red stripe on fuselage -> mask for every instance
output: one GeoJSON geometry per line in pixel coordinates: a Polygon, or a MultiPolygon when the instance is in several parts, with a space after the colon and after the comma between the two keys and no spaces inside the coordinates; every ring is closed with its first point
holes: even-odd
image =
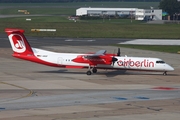
{"type": "Polygon", "coordinates": [[[44,61],[40,59],[39,59],[33,55],[28,55],[30,56],[26,55],[18,54],[13,54],[13,58],[14,57],[25,60],[37,63],[49,66],[56,67],[66,67],[58,64],[56,64],[44,61]]]}
{"type": "Polygon", "coordinates": [[[13,58],[14,57],[25,60],[37,63],[49,66],[53,67],[57,67],[70,68],[80,68],[81,69],[85,67],[83,66],[74,66],[70,65],[72,66],[68,65],[62,65],[48,62],[42,60],[33,55],[28,55],[30,56],[18,54],[13,54],[13,58]]]}

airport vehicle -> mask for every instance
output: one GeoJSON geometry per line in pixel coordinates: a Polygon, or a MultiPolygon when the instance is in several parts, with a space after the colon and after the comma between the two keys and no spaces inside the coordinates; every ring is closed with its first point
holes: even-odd
{"type": "Polygon", "coordinates": [[[101,50],[95,53],[80,54],[76,53],[61,53],[53,52],[36,48],[32,48],[26,39],[24,35],[24,30],[20,29],[12,29],[8,28],[4,30],[7,34],[12,47],[12,49],[14,52],[12,55],[17,58],[18,58],[29,61],[46,65],[55,67],[74,68],[87,68],[88,70],[85,74],[90,75],[97,72],[97,69],[109,69],[128,70],[149,71],[156,71],[163,72],[163,75],[167,75],[168,70],[169,71],[173,71],[175,69],[160,59],[158,58],[135,57],[121,56],[120,53],[120,49],[118,49],[118,53],[114,54],[106,53],[106,50],[101,50]]]}

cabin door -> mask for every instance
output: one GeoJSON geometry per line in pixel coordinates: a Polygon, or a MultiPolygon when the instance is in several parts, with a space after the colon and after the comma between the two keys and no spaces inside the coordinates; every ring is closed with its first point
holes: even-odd
{"type": "Polygon", "coordinates": [[[64,58],[60,57],[58,59],[58,65],[62,65],[63,63],[63,59],[64,58]]]}

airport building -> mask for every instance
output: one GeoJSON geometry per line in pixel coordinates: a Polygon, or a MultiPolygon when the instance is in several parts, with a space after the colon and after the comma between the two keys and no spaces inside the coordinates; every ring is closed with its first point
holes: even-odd
{"type": "Polygon", "coordinates": [[[135,18],[135,20],[162,20],[162,10],[160,9],[152,9],[154,8],[149,9],[145,9],[131,8],[94,8],[88,7],[90,8],[80,8],[76,10],[76,16],[93,16],[91,17],[96,16],[120,16],[118,17],[128,16],[132,18],[135,18]]]}

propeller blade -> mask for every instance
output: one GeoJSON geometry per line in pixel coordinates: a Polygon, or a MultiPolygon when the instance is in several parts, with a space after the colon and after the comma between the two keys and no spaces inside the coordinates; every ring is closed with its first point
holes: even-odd
{"type": "MultiPolygon", "coordinates": [[[[112,64],[114,67],[114,63],[119,60],[116,58],[114,57],[116,56],[113,56],[111,62],[112,60],[112,64]]],[[[120,48],[118,48],[117,56],[120,56],[120,48]]],[[[114,55],[115,55],[115,54],[114,53],[114,55]]]]}
{"type": "Polygon", "coordinates": [[[121,52],[120,53],[120,48],[118,48],[117,56],[120,56],[121,52]]]}

